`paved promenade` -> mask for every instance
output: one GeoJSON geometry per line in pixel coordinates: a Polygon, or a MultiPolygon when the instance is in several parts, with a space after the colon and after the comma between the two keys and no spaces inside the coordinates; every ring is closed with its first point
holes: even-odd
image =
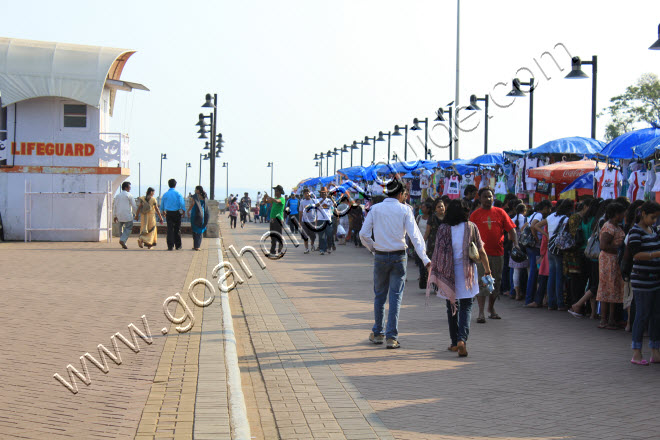
{"type": "MultiPolygon", "coordinates": [[[[658,439],[656,390],[660,384],[660,368],[630,366],[629,333],[596,329],[595,321],[576,319],[565,313],[522,309],[519,303],[507,299],[496,303],[503,320],[472,325],[466,359],[445,350],[449,342],[444,305],[434,297],[426,308],[424,294],[416,288],[417,270],[410,264],[400,323],[401,350],[387,350],[366,341],[372,322],[372,258],[366,250],[343,245],[330,255],[308,254],[290,245],[285,257],[275,262],[262,257],[267,266],[263,271],[249,254],[243,256],[254,276],[248,280],[228,247],[257,246],[268,225],[248,223],[244,229],[229,230],[223,217],[221,247],[224,257],[246,281],[230,293],[242,381],[252,438],[264,439],[348,438],[353,439],[658,439]]],[[[190,252],[191,238],[184,237],[184,251],[138,250],[133,236],[126,252],[115,243],[0,243],[0,264],[5,267],[0,318],[5,325],[0,368],[0,438],[58,439],[129,438],[148,439],[229,439],[231,434],[219,297],[208,307],[193,307],[186,290],[193,278],[211,278],[211,271],[218,261],[218,242],[206,238],[201,252],[190,252]],[[133,344],[128,325],[146,332],[141,315],[147,317],[152,343],[135,336],[140,350],[137,354],[115,336],[123,363],[116,365],[107,355],[108,374],[87,361],[89,385],[77,378],[78,393],[74,395],[52,377],[57,372],[69,383],[66,365],[71,364],[83,373],[79,357],[88,352],[99,360],[98,343],[114,352],[110,336],[121,332],[133,344]],[[179,291],[196,319],[191,331],[183,333],[165,318],[162,302],[179,291]]],[[[174,316],[183,316],[183,306],[174,302],[168,307],[174,316]]],[[[194,291],[202,299],[201,286],[194,291]]]]}

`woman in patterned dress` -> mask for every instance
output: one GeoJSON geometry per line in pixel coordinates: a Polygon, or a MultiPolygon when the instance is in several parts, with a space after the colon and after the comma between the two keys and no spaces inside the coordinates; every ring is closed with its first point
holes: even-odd
{"type": "Polygon", "coordinates": [[[606,216],[607,220],[601,229],[600,233],[599,284],[596,300],[601,302],[601,318],[599,328],[618,329],[615,319],[615,304],[623,302],[624,290],[624,285],[617,257],[619,247],[623,244],[625,233],[620,225],[625,215],[626,207],[616,202],[611,204],[607,207],[606,216]]]}

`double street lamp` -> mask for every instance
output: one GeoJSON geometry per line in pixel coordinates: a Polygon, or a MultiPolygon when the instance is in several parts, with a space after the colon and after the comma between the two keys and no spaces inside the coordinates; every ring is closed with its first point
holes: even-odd
{"type": "Polygon", "coordinates": [[[184,197],[187,197],[187,178],[188,168],[191,168],[191,163],[186,163],[185,170],[184,189],[184,197]]]}
{"type": "Polygon", "coordinates": [[[596,101],[597,79],[597,56],[593,55],[591,61],[581,61],[580,57],[572,57],[572,71],[564,78],[569,79],[579,79],[590,78],[587,74],[582,71],[581,66],[584,65],[592,65],[592,103],[591,126],[591,138],[596,139],[596,101]]]}
{"type": "Polygon", "coordinates": [[[489,96],[487,93],[484,98],[479,98],[475,95],[470,95],[470,105],[466,107],[466,110],[479,111],[482,109],[478,106],[478,102],[484,102],[485,117],[484,130],[484,154],[488,154],[488,121],[489,119],[488,114],[489,100],[489,96]]]}
{"type": "Polygon", "coordinates": [[[159,185],[159,201],[161,196],[162,182],[162,166],[163,160],[166,160],[167,158],[166,154],[165,153],[161,153],[160,158],[160,166],[159,185]]]}
{"type": "MultiPolygon", "coordinates": [[[[347,152],[349,151],[349,147],[345,144],[344,145],[340,150],[340,169],[343,169],[343,153],[347,152]]],[[[352,156],[352,150],[351,152],[351,158],[352,156]]]]}
{"type": "Polygon", "coordinates": [[[521,82],[518,78],[514,78],[512,82],[512,90],[505,96],[514,97],[524,97],[527,95],[521,90],[521,86],[529,86],[530,109],[529,110],[529,137],[528,148],[532,149],[533,147],[533,93],[535,88],[534,83],[534,78],[530,78],[529,82],[521,82]]]}
{"type": "MultiPolygon", "coordinates": [[[[210,132],[211,138],[209,148],[210,150],[209,157],[214,159],[216,156],[216,150],[217,114],[217,94],[206,94],[205,101],[201,108],[211,108],[213,109],[212,113],[205,115],[202,113],[199,114],[199,120],[196,125],[200,126],[198,133],[200,134],[199,139],[208,139],[206,130],[206,126],[210,126],[211,130],[210,132]],[[209,124],[206,124],[205,119],[209,119],[210,120],[209,124]]],[[[214,191],[215,187],[215,160],[210,160],[210,199],[214,201],[215,197],[214,191]]],[[[221,140],[221,135],[219,139],[221,140]]]]}

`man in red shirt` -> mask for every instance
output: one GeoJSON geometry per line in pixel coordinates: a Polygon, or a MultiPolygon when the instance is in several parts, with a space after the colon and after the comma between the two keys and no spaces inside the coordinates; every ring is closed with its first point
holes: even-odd
{"type": "Polygon", "coordinates": [[[479,189],[478,195],[482,206],[471,214],[470,219],[478,228],[489,262],[495,287],[491,294],[481,282],[481,278],[486,274],[481,264],[477,265],[480,284],[480,289],[477,299],[479,307],[478,323],[485,323],[484,305],[486,297],[490,298],[488,310],[490,319],[500,319],[499,315],[495,312],[494,305],[500,290],[504,260],[504,232],[508,233],[509,239],[513,241],[514,246],[518,247],[517,235],[515,231],[515,226],[508,214],[503,209],[493,206],[493,190],[487,187],[479,189]]]}

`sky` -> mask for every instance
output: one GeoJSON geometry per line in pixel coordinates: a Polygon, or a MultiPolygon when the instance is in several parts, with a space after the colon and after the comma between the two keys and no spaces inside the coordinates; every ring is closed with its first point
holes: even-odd
{"type": "MultiPolygon", "coordinates": [[[[118,93],[111,130],[131,135],[131,179],[135,192],[139,162],[141,187],[158,186],[161,153],[168,154],[163,163],[163,187],[171,176],[182,186],[188,162],[188,190],[199,182],[200,154],[204,145],[195,127],[206,93],[218,93],[218,128],[225,142],[221,158],[216,161],[216,199],[231,193],[266,191],[271,185],[271,170],[266,164],[273,162],[274,185],[280,184],[288,191],[304,178],[319,176],[313,155],[395,129],[394,125],[412,125],[413,118],[429,118],[429,146],[435,159],[449,159],[447,129],[434,123],[435,110],[455,100],[457,12],[457,0],[355,0],[324,2],[314,0],[177,2],[143,0],[106,2],[37,0],[26,2],[0,0],[2,19],[0,36],[124,48],[137,51],[127,63],[121,79],[145,84],[151,92],[118,93]]],[[[570,55],[587,60],[598,55],[597,102],[599,112],[607,106],[610,98],[621,93],[644,73],[660,74],[660,51],[647,50],[658,38],[660,3],[651,1],[606,2],[558,0],[551,2],[464,0],[460,2],[459,103],[467,106],[471,94],[490,95],[488,143],[489,152],[528,148],[529,97],[506,99],[513,78],[535,78],[533,146],[566,136],[590,136],[591,80],[563,80],[570,69],[570,55]]],[[[460,112],[459,156],[467,160],[484,152],[484,112],[465,111],[460,112]]],[[[423,157],[423,130],[409,132],[408,160],[423,157]]],[[[404,157],[404,137],[391,137],[391,152],[404,157]]],[[[209,191],[209,161],[202,161],[201,184],[209,191]]],[[[376,161],[386,160],[388,142],[377,142],[376,161]]],[[[350,152],[336,158],[336,168],[351,166],[350,152]]],[[[597,139],[603,139],[606,116],[597,120],[597,139]]],[[[373,148],[364,146],[364,165],[371,163],[373,148]]],[[[323,161],[323,174],[333,173],[334,160],[323,161]]],[[[353,151],[353,165],[360,165],[360,149],[353,151]]],[[[584,72],[592,76],[591,66],[583,66],[584,72]]]]}

